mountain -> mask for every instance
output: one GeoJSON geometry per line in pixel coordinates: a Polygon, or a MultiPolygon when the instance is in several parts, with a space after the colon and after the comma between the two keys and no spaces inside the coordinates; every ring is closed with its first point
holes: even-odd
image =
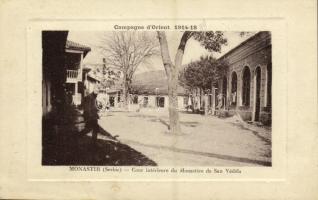
{"type": "MultiPolygon", "coordinates": [[[[156,94],[167,95],[168,93],[168,81],[164,70],[159,70],[155,71],[151,71],[138,74],[135,74],[135,75],[132,81],[132,87],[133,93],[140,94],[156,94]],[[156,92],[156,88],[158,88],[157,93],[156,92]]],[[[182,95],[185,94],[184,88],[183,87],[179,85],[178,88],[178,94],[182,95]]]]}

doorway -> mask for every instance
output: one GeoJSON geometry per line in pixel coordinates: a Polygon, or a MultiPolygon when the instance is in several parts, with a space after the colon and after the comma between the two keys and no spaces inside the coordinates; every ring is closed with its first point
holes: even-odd
{"type": "Polygon", "coordinates": [[[250,70],[246,65],[243,71],[243,75],[242,79],[243,84],[241,85],[243,85],[242,90],[242,105],[248,107],[250,106],[250,87],[251,77],[250,70]]]}
{"type": "Polygon", "coordinates": [[[227,78],[225,77],[223,77],[222,92],[223,97],[222,98],[223,103],[222,101],[222,103],[224,107],[225,108],[227,104],[227,78]]]}
{"type": "Polygon", "coordinates": [[[110,106],[113,107],[114,107],[115,103],[115,97],[114,96],[110,96],[109,98],[110,106]]]}
{"type": "Polygon", "coordinates": [[[259,121],[260,119],[260,97],[261,81],[261,71],[260,67],[257,67],[256,72],[255,70],[256,82],[256,89],[255,93],[256,91],[255,108],[255,121],[259,121]]]}
{"type": "Polygon", "coordinates": [[[145,96],[143,100],[143,107],[147,107],[148,105],[148,96],[145,96]]]}

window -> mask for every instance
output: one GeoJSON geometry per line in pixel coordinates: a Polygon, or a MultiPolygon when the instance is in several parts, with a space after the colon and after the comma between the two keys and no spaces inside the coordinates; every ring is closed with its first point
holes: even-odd
{"type": "Polygon", "coordinates": [[[156,106],[159,107],[164,107],[165,99],[164,97],[156,97],[156,106]]]}
{"type": "Polygon", "coordinates": [[[242,96],[242,102],[243,106],[249,106],[250,104],[250,84],[251,76],[249,68],[246,66],[243,70],[243,79],[242,96]]]}

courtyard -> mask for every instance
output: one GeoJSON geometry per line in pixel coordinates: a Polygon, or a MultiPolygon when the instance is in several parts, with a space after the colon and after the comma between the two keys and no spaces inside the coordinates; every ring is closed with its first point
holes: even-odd
{"type": "MultiPolygon", "coordinates": [[[[99,121],[99,125],[117,140],[149,158],[159,166],[271,166],[271,128],[259,127],[244,122],[235,116],[230,118],[220,118],[213,116],[206,116],[184,111],[180,112],[180,119],[182,134],[174,135],[168,132],[168,125],[169,121],[167,109],[143,109],[138,112],[134,111],[127,112],[121,111],[110,111],[103,115],[99,121]]],[[[100,140],[107,140],[108,137],[104,135],[98,135],[100,140]]]]}

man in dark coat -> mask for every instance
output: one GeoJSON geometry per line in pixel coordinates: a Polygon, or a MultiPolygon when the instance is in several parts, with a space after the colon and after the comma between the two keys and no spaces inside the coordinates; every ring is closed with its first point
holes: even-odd
{"type": "Polygon", "coordinates": [[[84,98],[84,116],[86,123],[86,129],[91,130],[92,130],[92,143],[95,147],[96,146],[97,140],[97,135],[99,131],[98,119],[99,119],[97,104],[96,99],[98,92],[98,88],[97,84],[94,88],[94,91],[88,95],[84,98]]]}

